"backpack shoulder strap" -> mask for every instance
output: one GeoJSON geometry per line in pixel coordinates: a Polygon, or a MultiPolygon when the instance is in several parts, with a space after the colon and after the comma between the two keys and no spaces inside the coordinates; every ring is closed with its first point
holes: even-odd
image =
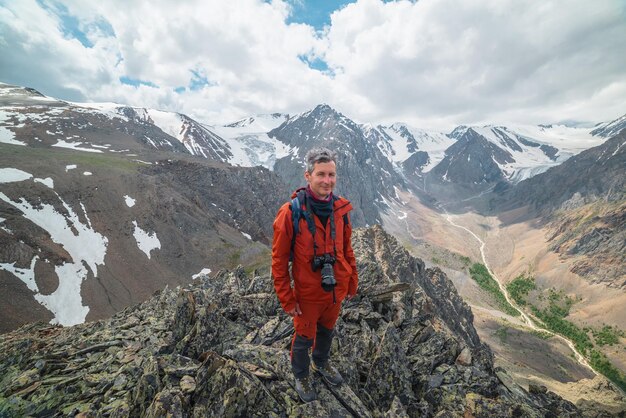
{"type": "Polygon", "coordinates": [[[299,232],[299,220],[302,214],[301,204],[299,200],[298,195],[292,199],[290,209],[291,207],[292,215],[293,233],[291,242],[289,262],[293,261],[294,257],[294,251],[296,236],[299,232]]]}
{"type": "MultiPolygon", "coordinates": [[[[293,227],[293,232],[291,244],[290,255],[290,261],[293,261],[294,257],[294,252],[296,237],[299,232],[299,220],[303,217],[305,217],[310,230],[311,224],[307,211],[303,208],[305,201],[306,197],[306,193],[304,189],[298,192],[291,202],[292,219],[293,227]]],[[[312,227],[315,228],[314,222],[312,227]]],[[[314,228],[312,233],[314,234],[314,228]]]]}

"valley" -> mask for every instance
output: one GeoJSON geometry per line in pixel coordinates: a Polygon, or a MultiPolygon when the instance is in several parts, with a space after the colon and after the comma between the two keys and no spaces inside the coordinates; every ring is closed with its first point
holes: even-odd
{"type": "MultiPolygon", "coordinates": [[[[607,406],[619,410],[624,394],[616,396],[617,402],[605,393],[595,393],[591,388],[599,386],[605,392],[606,385],[598,383],[607,380],[590,367],[586,358],[574,347],[574,343],[539,326],[537,320],[530,318],[530,310],[522,308],[520,316],[513,316],[503,311],[496,299],[471,279],[468,269],[475,261],[486,265],[496,280],[507,301],[518,308],[507,292],[507,284],[524,272],[533,276],[538,289],[549,289],[573,300],[567,319],[581,328],[587,327],[596,331],[607,325],[620,330],[626,329],[626,292],[598,283],[591,283],[571,272],[569,268],[576,260],[562,260],[551,250],[547,237],[550,232],[533,221],[506,225],[494,216],[483,216],[474,212],[450,213],[439,205],[439,211],[425,205],[412,193],[398,193],[398,199],[390,205],[390,209],[383,220],[385,228],[393,232],[413,254],[423,259],[428,265],[441,268],[453,282],[460,294],[473,310],[474,324],[480,336],[493,350],[496,356],[496,364],[509,371],[519,385],[540,384],[573,402],[587,402],[598,397],[607,406]]],[[[622,336],[617,344],[598,347],[617,369],[625,371],[626,339],[622,336]]]]}

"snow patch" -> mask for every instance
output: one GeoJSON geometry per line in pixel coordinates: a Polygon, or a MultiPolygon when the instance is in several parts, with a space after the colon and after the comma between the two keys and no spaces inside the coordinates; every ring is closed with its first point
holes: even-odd
{"type": "Polygon", "coordinates": [[[269,131],[282,124],[286,119],[287,115],[261,115],[253,117],[225,126],[218,126],[212,127],[212,131],[226,142],[232,154],[227,162],[232,165],[247,167],[262,166],[272,170],[276,161],[290,155],[298,155],[298,148],[289,146],[278,140],[267,135],[269,131]]]}
{"type": "Polygon", "coordinates": [[[32,174],[23,171],[18,169],[12,168],[0,168],[0,183],[7,183],[24,181],[29,179],[33,177],[32,174]]]}
{"type": "Polygon", "coordinates": [[[65,170],[66,168],[66,172],[70,170],[78,168],[77,167],[77,165],[73,164],[71,165],[66,165],[65,170]]]}
{"type": "Polygon", "coordinates": [[[0,263],[0,269],[11,273],[19,279],[26,284],[27,288],[32,291],[38,293],[39,291],[38,287],[35,280],[35,276],[34,269],[38,256],[36,255],[32,260],[29,268],[24,268],[24,269],[16,267],[14,262],[10,264],[8,263],[0,263]]]}
{"type": "MultiPolygon", "coordinates": [[[[12,235],[13,233],[13,231],[12,231],[8,228],[6,226],[0,225],[0,229],[12,235]]],[[[4,223],[6,220],[5,218],[1,218],[0,216],[0,224],[4,223]]]]}
{"type": "Polygon", "coordinates": [[[625,141],[621,143],[615,150],[612,154],[612,157],[616,155],[623,145],[626,144],[626,141],[625,141]]]}
{"type": "MultiPolygon", "coordinates": [[[[59,213],[51,204],[39,203],[37,209],[22,197],[19,202],[14,202],[4,194],[0,192],[0,199],[22,211],[24,217],[48,232],[53,242],[60,244],[69,254],[73,261],[54,267],[59,281],[59,287],[50,295],[35,294],[35,299],[53,313],[54,317],[51,322],[67,326],[83,323],[90,308],[82,304],[81,285],[91,270],[93,276],[97,276],[97,267],[104,264],[108,242],[107,238],[91,228],[91,224],[86,214],[87,225],[81,222],[78,216],[68,204],[57,194],[58,198],[65,210],[65,214],[59,213]]],[[[22,277],[27,277],[27,272],[21,272],[22,277]]]]}
{"type": "Polygon", "coordinates": [[[139,227],[136,221],[132,221],[135,228],[133,234],[136,240],[138,247],[142,251],[147,255],[150,260],[151,257],[151,251],[157,249],[161,249],[161,244],[155,232],[149,233],[145,231],[139,227]]]}
{"type": "Polygon", "coordinates": [[[252,240],[251,236],[248,234],[244,232],[241,232],[243,236],[247,238],[248,240],[252,240]]]}
{"type": "Polygon", "coordinates": [[[194,279],[194,280],[202,276],[210,274],[212,270],[209,268],[203,268],[199,273],[192,275],[192,279],[194,279]]]}
{"type": "Polygon", "coordinates": [[[127,195],[125,195],[124,198],[125,198],[125,202],[126,204],[129,208],[134,206],[136,202],[136,200],[131,197],[127,195]]]}
{"type": "Polygon", "coordinates": [[[86,176],[91,176],[92,174],[91,172],[87,171],[83,172],[83,175],[86,176]]]}
{"type": "Polygon", "coordinates": [[[50,189],[54,189],[54,182],[52,178],[48,177],[44,179],[39,178],[35,178],[34,181],[34,182],[41,183],[50,188],[50,189]]]}
{"type": "Polygon", "coordinates": [[[123,115],[117,110],[126,106],[123,105],[109,102],[110,103],[89,103],[67,102],[79,108],[85,108],[84,112],[88,112],[92,109],[99,111],[99,113],[111,119],[118,118],[123,120],[128,121],[128,118],[123,115]]]}
{"type": "Polygon", "coordinates": [[[15,139],[15,134],[11,131],[4,127],[0,126],[0,143],[4,143],[13,145],[17,145],[26,146],[26,143],[19,141],[15,139]]]}
{"type": "Polygon", "coordinates": [[[81,148],[84,143],[80,142],[67,142],[63,140],[59,139],[57,143],[51,146],[56,147],[71,149],[81,151],[97,153],[102,153],[102,151],[98,149],[88,148],[81,148]]]}
{"type": "MultiPolygon", "coordinates": [[[[150,118],[154,124],[164,132],[169,135],[180,140],[182,143],[183,135],[183,119],[181,115],[177,113],[157,110],[153,109],[141,109],[145,112],[144,116],[146,119],[150,118]]],[[[139,113],[140,109],[135,109],[139,113]]]]}

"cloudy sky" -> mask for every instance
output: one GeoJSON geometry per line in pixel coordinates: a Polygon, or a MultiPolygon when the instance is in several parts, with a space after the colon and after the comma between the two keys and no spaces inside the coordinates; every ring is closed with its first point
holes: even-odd
{"type": "Polygon", "coordinates": [[[508,123],[599,122],[613,119],[626,113],[626,3],[622,0],[429,0],[413,1],[249,0],[132,1],[42,0],[0,0],[0,81],[33,87],[48,95],[71,101],[106,101],[182,112],[208,123],[229,122],[251,114],[275,112],[298,113],[325,102],[358,122],[385,123],[402,121],[418,127],[446,130],[460,124],[508,123]]]}

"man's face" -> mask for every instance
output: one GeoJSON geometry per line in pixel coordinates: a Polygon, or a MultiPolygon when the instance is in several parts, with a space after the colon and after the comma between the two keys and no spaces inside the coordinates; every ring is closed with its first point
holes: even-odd
{"type": "Polygon", "coordinates": [[[327,198],[334,188],[336,184],[336,166],[335,162],[331,161],[329,162],[321,163],[316,163],[311,174],[307,170],[305,173],[305,178],[311,189],[316,197],[323,199],[327,198]]]}

